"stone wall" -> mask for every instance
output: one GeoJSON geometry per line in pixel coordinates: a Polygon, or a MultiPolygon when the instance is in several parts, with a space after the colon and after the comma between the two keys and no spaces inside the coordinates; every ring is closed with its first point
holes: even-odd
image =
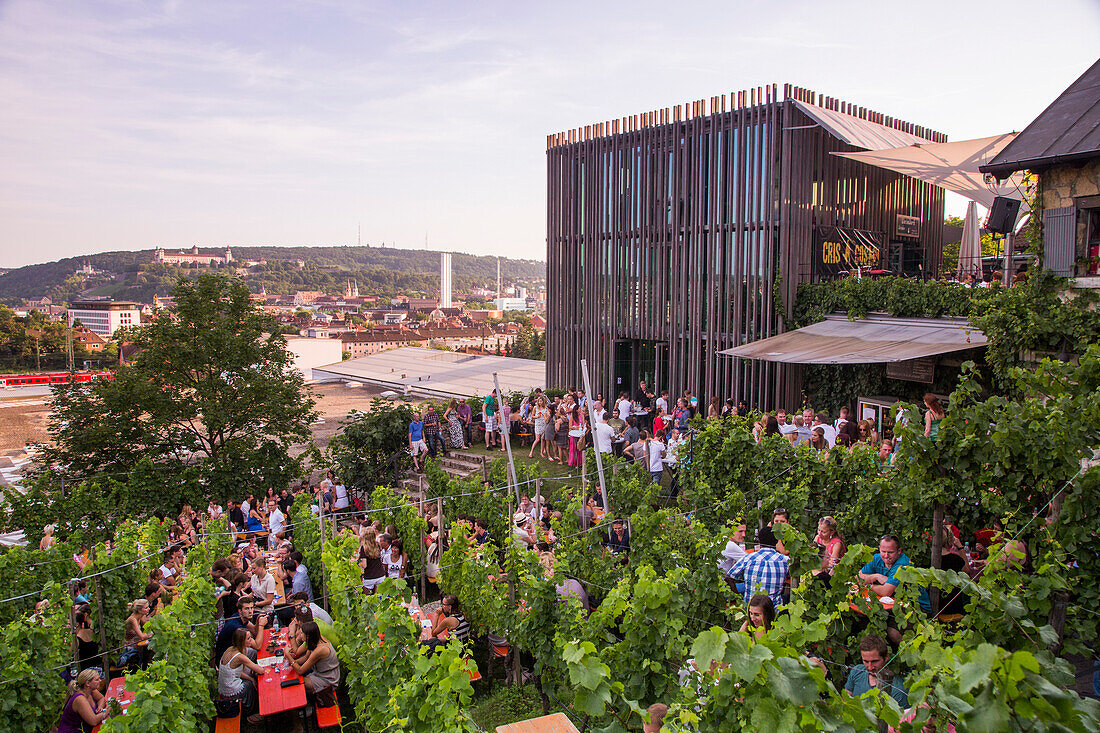
{"type": "MultiPolygon", "coordinates": [[[[1082,202],[1083,198],[1100,196],[1100,158],[1083,164],[1068,164],[1054,167],[1040,173],[1041,199],[1044,210],[1071,206],[1092,207],[1092,202],[1082,202]]],[[[1085,257],[1085,242],[1087,235],[1088,218],[1079,213],[1077,218],[1076,243],[1076,256],[1079,262],[1085,257]]],[[[1084,270],[1077,273],[1084,274],[1084,270]]]]}
{"type": "Polygon", "coordinates": [[[1041,173],[1042,203],[1045,209],[1057,208],[1075,205],[1075,198],[1100,195],[1100,158],[1081,166],[1070,164],[1055,167],[1041,173]]]}

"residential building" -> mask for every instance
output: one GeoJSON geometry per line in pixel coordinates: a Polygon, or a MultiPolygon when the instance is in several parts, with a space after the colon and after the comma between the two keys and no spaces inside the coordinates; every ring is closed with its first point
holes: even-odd
{"type": "Polygon", "coordinates": [[[68,310],[68,323],[70,327],[77,321],[94,333],[104,338],[110,339],[119,328],[138,326],[141,322],[141,305],[132,302],[103,300],[101,301],[76,301],[70,304],[68,310]]]}
{"type": "Polygon", "coordinates": [[[106,346],[106,340],[86,327],[73,328],[72,334],[73,342],[83,345],[86,351],[93,353],[102,352],[106,346]]]}
{"type": "Polygon", "coordinates": [[[493,302],[497,310],[506,311],[510,310],[515,311],[524,311],[528,310],[528,304],[526,298],[511,297],[513,298],[502,297],[494,300],[493,302]]]}
{"type": "Polygon", "coordinates": [[[773,86],[592,125],[548,137],[548,206],[547,385],[581,385],[581,359],[587,360],[593,390],[609,393],[636,388],[640,380],[676,395],[689,388],[704,402],[712,397],[743,399],[760,409],[800,403],[801,375],[798,367],[719,356],[719,351],[783,332],[799,283],[843,276],[860,268],[889,268],[917,275],[940,271],[944,189],[928,183],[831,154],[947,140],[945,135],[797,87],[773,86]]]}
{"type": "Polygon", "coordinates": [[[375,354],[389,349],[407,346],[411,340],[408,333],[391,331],[370,331],[352,332],[332,335],[331,339],[339,339],[343,352],[350,353],[352,358],[375,354]]]}

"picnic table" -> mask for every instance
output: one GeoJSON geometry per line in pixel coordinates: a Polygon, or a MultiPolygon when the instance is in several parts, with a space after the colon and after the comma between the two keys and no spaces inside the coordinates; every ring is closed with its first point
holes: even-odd
{"type": "Polygon", "coordinates": [[[283,605],[287,603],[285,590],[283,580],[279,572],[281,568],[280,562],[276,559],[275,552],[265,550],[263,554],[268,572],[271,574],[275,581],[275,591],[274,606],[283,605]]]}
{"type": "Polygon", "coordinates": [[[284,650],[287,642],[287,628],[276,632],[269,628],[264,628],[262,636],[261,647],[257,654],[257,663],[266,668],[257,681],[260,715],[265,716],[273,715],[304,707],[306,703],[306,692],[302,678],[278,652],[284,650]],[[283,681],[298,681],[287,688],[282,686],[283,681]],[[264,660],[277,659],[276,663],[264,662],[264,660]],[[271,642],[274,638],[275,643],[272,648],[271,642]]]}
{"type": "Polygon", "coordinates": [[[579,733],[577,729],[563,712],[499,726],[495,728],[495,733],[579,733]]]}

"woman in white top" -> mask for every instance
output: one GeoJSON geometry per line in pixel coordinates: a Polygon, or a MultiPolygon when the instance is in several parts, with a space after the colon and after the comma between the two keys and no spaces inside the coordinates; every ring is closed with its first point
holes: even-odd
{"type": "Polygon", "coordinates": [[[225,650],[218,664],[218,695],[223,700],[239,700],[241,704],[241,712],[248,715],[247,719],[249,723],[255,725],[262,721],[262,717],[254,713],[257,700],[256,678],[248,674],[248,670],[262,676],[264,670],[247,656],[246,649],[253,641],[251,632],[242,627],[235,630],[231,646],[225,650]]]}
{"type": "Polygon", "coordinates": [[[338,511],[347,509],[350,504],[347,489],[341,481],[337,480],[333,488],[335,499],[334,507],[338,511]]]}

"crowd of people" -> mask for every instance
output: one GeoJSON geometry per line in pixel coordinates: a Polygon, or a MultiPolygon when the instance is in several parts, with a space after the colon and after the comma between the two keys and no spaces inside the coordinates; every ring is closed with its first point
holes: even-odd
{"type": "MultiPolygon", "coordinates": [[[[212,500],[203,512],[186,505],[171,519],[168,542],[159,566],[151,571],[142,596],[128,603],[123,642],[117,658],[117,667],[128,672],[146,667],[151,658],[149,644],[154,639],[147,623],[170,604],[186,574],[186,553],[203,539],[203,530],[214,520],[226,517],[235,548],[225,557],[217,559],[208,570],[216,588],[211,621],[218,623],[211,663],[217,670],[219,703],[239,705],[249,721],[258,724],[256,674],[262,671],[256,660],[264,629],[277,622],[289,628],[287,661],[303,678],[307,691],[314,696],[333,691],[340,678],[336,651],[320,629],[331,628],[332,618],[314,599],[313,585],[301,553],[295,549],[286,517],[295,495],[311,489],[305,480],[295,490],[269,491],[259,500],[250,492],[240,501],[228,500],[224,508],[212,500]],[[277,581],[287,598],[276,598],[277,581]]],[[[97,643],[87,581],[78,581],[73,585],[74,607],[72,626],[75,656],[69,694],[59,720],[58,731],[86,731],[107,717],[105,659],[115,662],[97,643]]],[[[324,503],[334,504],[335,484],[331,475],[313,487],[315,508],[324,503]]],[[[42,601],[36,612],[41,615],[47,601],[42,601]]]]}
{"type": "Polygon", "coordinates": [[[623,391],[610,401],[601,392],[590,398],[583,389],[571,388],[552,398],[539,389],[524,397],[516,410],[494,390],[480,402],[480,415],[474,415],[468,403],[452,401],[444,413],[442,422],[430,402],[415,413],[408,429],[408,449],[417,471],[423,470],[422,457],[469,447],[479,430],[486,449],[498,448],[503,452],[505,437],[529,443],[528,456],[563,465],[581,467],[585,448],[591,447],[603,454],[623,455],[647,465],[653,481],[660,483],[668,472],[673,495],[677,489],[675,468],[680,461],[680,447],[687,443],[691,420],[699,411],[698,400],[689,391],[672,401],[666,389],[656,394],[642,381],[633,395],[623,391]]]}
{"type": "MultiPolygon", "coordinates": [[[[287,515],[297,493],[312,492],[313,511],[338,512],[351,507],[347,490],[331,471],[322,481],[276,492],[270,488],[260,499],[248,492],[240,502],[229,500],[224,510],[213,501],[200,513],[187,506],[171,521],[170,544],[142,596],[130,603],[121,665],[136,668],[148,663],[146,623],[170,602],[185,573],[185,552],[200,541],[209,520],[226,516],[237,546],[209,570],[216,583],[215,615],[220,620],[211,662],[217,669],[219,698],[241,705],[251,722],[257,722],[256,657],[264,629],[276,621],[291,629],[288,663],[305,678],[307,690],[314,696],[333,690],[341,678],[335,648],[325,633],[333,621],[314,599],[310,575],[294,545],[287,515]],[[278,599],[265,551],[276,555],[275,571],[286,589],[287,599],[278,599]]],[[[623,392],[612,402],[574,389],[553,400],[537,390],[514,413],[495,392],[483,400],[481,417],[486,447],[495,447],[504,433],[532,433],[530,456],[577,466],[584,447],[645,463],[653,481],[660,483],[667,469],[675,492],[675,470],[699,403],[688,391],[671,404],[666,390],[657,396],[643,383],[634,395],[623,392]]],[[[754,543],[745,524],[735,524],[718,559],[719,569],[745,606],[744,632],[762,638],[782,614],[791,594],[790,560],[777,526],[789,522],[788,512],[780,507],[756,530],[754,543]]],[[[554,520],[562,517],[555,506],[523,496],[511,519],[508,537],[491,537],[488,520],[460,514],[445,527],[432,502],[418,505],[428,525],[423,548],[428,578],[438,577],[440,558],[457,526],[465,528],[475,553],[482,554],[508,543],[535,553],[562,600],[574,599],[588,612],[594,603],[581,580],[556,572],[554,520]]],[[[897,444],[879,434],[874,422],[854,419],[844,407],[836,420],[809,408],[798,412],[777,411],[763,415],[753,427],[757,441],[775,435],[826,454],[834,445],[867,446],[885,466],[892,463],[897,444]]],[[[103,674],[84,587],[78,585],[74,629],[79,667],[61,719],[92,724],[103,715],[103,674]]],[[[396,526],[359,518],[357,559],[364,593],[372,593],[385,578],[411,583],[406,542],[420,539],[399,537],[396,526]]],[[[858,646],[862,663],[847,671],[843,688],[857,697],[873,688],[882,689],[904,708],[908,703],[904,682],[884,666],[907,630],[889,609],[885,638],[867,633],[858,646]]],[[[1025,571],[1030,561],[1024,542],[1009,542],[998,557],[988,557],[988,547],[1001,540],[1001,527],[974,531],[974,550],[950,517],[943,524],[941,568],[977,576],[988,562],[1001,562],[1025,571]]],[[[409,426],[409,448],[414,458],[470,446],[474,421],[468,403],[452,401],[440,417],[429,404],[409,426]]],[[[877,553],[857,572],[859,591],[868,599],[893,600],[902,584],[897,571],[912,564],[897,534],[881,536],[877,553]]],[[[806,581],[827,586],[848,549],[841,524],[832,516],[822,516],[813,541],[821,558],[806,581]]],[[[590,496],[577,513],[584,527],[597,526],[604,552],[627,561],[631,550],[629,522],[618,516],[599,527],[606,514],[598,496],[590,496]]],[[[423,629],[421,643],[433,649],[451,635],[465,641],[471,631],[456,596],[445,595],[423,629]]],[[[936,395],[925,395],[925,435],[935,439],[945,412],[936,395]]],[[[745,404],[712,400],[706,409],[708,419],[749,414],[745,404]]],[[[941,598],[940,614],[963,613],[968,599],[958,592],[941,598]]],[[[927,613],[931,609],[929,589],[920,588],[919,604],[927,613]]],[[[649,710],[658,727],[665,706],[657,704],[649,710]]],[[[48,531],[42,543],[54,541],[48,531]]]]}
{"type": "MultiPolygon", "coordinates": [[[[833,446],[840,445],[850,448],[861,446],[874,452],[880,464],[884,466],[892,465],[899,443],[897,438],[881,434],[875,421],[868,418],[858,419],[851,415],[848,406],[840,408],[837,420],[831,420],[828,414],[808,407],[800,411],[790,412],[781,408],[772,413],[764,413],[753,425],[752,431],[755,440],[759,442],[766,437],[777,435],[794,445],[805,445],[821,454],[826,460],[833,446]]],[[[940,424],[946,415],[945,410],[939,398],[933,393],[924,394],[924,435],[933,439],[937,437],[940,424]]],[[[903,411],[899,417],[899,424],[904,424],[910,419],[903,411]]],[[[727,411],[741,412],[728,401],[726,407],[727,411]]]]}

